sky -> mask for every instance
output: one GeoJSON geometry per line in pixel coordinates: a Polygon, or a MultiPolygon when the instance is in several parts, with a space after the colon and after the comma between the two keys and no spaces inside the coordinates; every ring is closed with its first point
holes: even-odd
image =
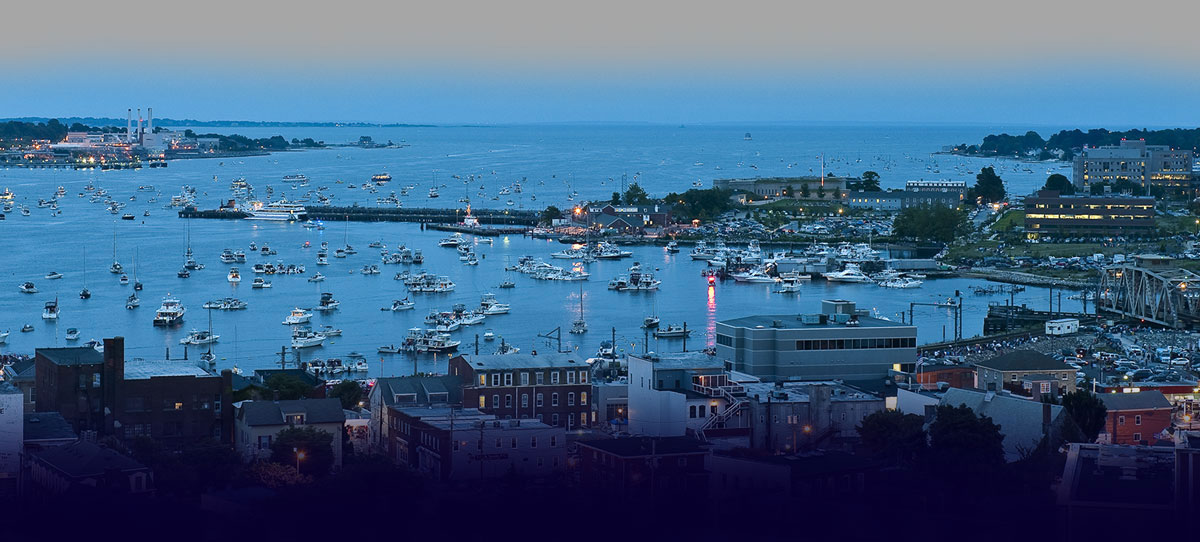
{"type": "Polygon", "coordinates": [[[0,116],[121,116],[128,107],[154,107],[157,116],[200,119],[438,123],[641,122],[668,123],[773,122],[988,123],[1122,127],[1200,126],[1200,70],[1194,69],[1200,50],[1193,28],[1200,15],[1200,3],[1096,0],[973,2],[943,0],[792,2],[690,0],[577,2],[566,0],[452,1],[209,0],[185,3],[142,0],[22,2],[5,7],[0,33],[7,68],[0,77],[0,116]]]}

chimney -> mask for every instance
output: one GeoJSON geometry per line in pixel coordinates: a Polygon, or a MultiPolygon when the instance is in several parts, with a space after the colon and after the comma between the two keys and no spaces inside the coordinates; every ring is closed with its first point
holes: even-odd
{"type": "Polygon", "coordinates": [[[132,108],[127,108],[127,128],[125,136],[126,143],[132,143],[132,108]]]}
{"type": "Polygon", "coordinates": [[[138,108],[138,117],[137,132],[138,136],[137,138],[137,142],[140,146],[142,144],[143,124],[143,119],[141,111],[141,108],[138,108]]]}
{"type": "Polygon", "coordinates": [[[153,118],[152,113],[152,108],[147,108],[147,132],[153,135],[153,129],[152,122],[153,118]]]}

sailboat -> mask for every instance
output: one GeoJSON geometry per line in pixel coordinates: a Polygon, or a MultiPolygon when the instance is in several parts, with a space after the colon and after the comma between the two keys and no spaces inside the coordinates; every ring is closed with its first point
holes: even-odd
{"type": "Polygon", "coordinates": [[[138,271],[138,251],[135,247],[135,252],[134,263],[135,267],[134,272],[134,291],[142,291],[143,287],[142,283],[137,279],[138,271]]]}
{"type": "Polygon", "coordinates": [[[201,354],[200,359],[205,362],[210,366],[215,366],[215,356],[212,352],[212,345],[216,338],[212,330],[212,309],[208,309],[208,337],[213,338],[208,344],[208,349],[205,353],[201,354]]]}
{"type": "Polygon", "coordinates": [[[82,255],[82,265],[83,287],[78,296],[82,299],[88,299],[92,296],[90,292],[86,286],[86,278],[87,274],[86,267],[86,247],[84,245],[82,255]]]}
{"type": "MultiPolygon", "coordinates": [[[[185,235],[186,245],[184,270],[199,270],[204,268],[204,265],[197,262],[194,258],[193,252],[190,243],[190,218],[186,224],[185,235]]],[[[182,279],[184,275],[180,275],[182,279]]]]}
{"type": "Polygon", "coordinates": [[[579,318],[573,322],[570,333],[575,334],[587,333],[587,324],[583,317],[584,313],[583,298],[583,293],[582,282],[580,285],[580,311],[579,318]]]}
{"type": "Polygon", "coordinates": [[[656,313],[656,298],[653,305],[653,306],[651,315],[646,316],[643,321],[643,328],[651,329],[659,327],[660,320],[656,313]]]}
{"type": "Polygon", "coordinates": [[[123,267],[117,259],[117,252],[116,231],[114,227],[113,238],[113,262],[109,269],[110,272],[114,274],[119,274],[123,273],[123,267]]]}

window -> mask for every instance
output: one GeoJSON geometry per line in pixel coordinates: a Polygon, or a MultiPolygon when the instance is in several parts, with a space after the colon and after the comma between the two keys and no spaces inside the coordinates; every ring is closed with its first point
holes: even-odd
{"type": "Polygon", "coordinates": [[[487,383],[487,379],[485,374],[480,374],[479,377],[479,386],[482,387],[486,387],[487,383]]]}
{"type": "Polygon", "coordinates": [[[516,437],[512,437],[514,438],[511,438],[511,448],[516,449],[518,446],[518,441],[516,437]]]}
{"type": "Polygon", "coordinates": [[[556,447],[557,445],[557,441],[556,436],[552,435],[550,438],[550,444],[549,442],[550,447],[556,447]]]}
{"type": "Polygon", "coordinates": [[[559,371],[552,371],[551,374],[551,384],[559,384],[560,380],[560,376],[559,371]]]}
{"type": "Polygon", "coordinates": [[[1118,419],[1118,425],[1122,426],[1125,425],[1125,416],[1119,416],[1118,419]]]}
{"type": "Polygon", "coordinates": [[[486,396],[480,395],[479,398],[479,408],[486,408],[486,396]]]}
{"type": "Polygon", "coordinates": [[[580,404],[583,405],[587,405],[587,392],[580,392],[580,404]]]}
{"type": "Polygon", "coordinates": [[[268,435],[264,436],[258,436],[258,448],[261,450],[265,450],[270,449],[271,445],[272,436],[268,435]]]}
{"type": "Polygon", "coordinates": [[[552,421],[551,425],[556,426],[560,425],[559,424],[559,414],[555,413],[556,414],[552,414],[552,421]]]}
{"type": "Polygon", "coordinates": [[[100,386],[101,379],[100,377],[100,373],[93,373],[92,378],[92,387],[95,388],[99,388],[100,386]]]}
{"type": "Polygon", "coordinates": [[[538,407],[542,407],[543,405],[544,394],[543,393],[540,393],[536,394],[536,406],[538,407]]]}
{"type": "Polygon", "coordinates": [[[528,386],[530,381],[529,377],[529,373],[527,372],[522,372],[520,375],[520,382],[522,386],[528,386]]]}
{"type": "Polygon", "coordinates": [[[582,426],[587,424],[587,413],[580,413],[580,425],[582,426]]]}
{"type": "Polygon", "coordinates": [[[1135,415],[1135,425],[1141,425],[1142,423],[1142,416],[1140,415],[1135,415]]]}
{"type": "Polygon", "coordinates": [[[695,405],[691,405],[690,407],[689,405],[689,418],[696,418],[696,407],[695,405]]]}
{"type": "Polygon", "coordinates": [[[491,376],[491,385],[494,386],[499,386],[500,384],[500,377],[499,373],[492,373],[491,376]]]}
{"type": "Polygon", "coordinates": [[[1042,394],[1049,394],[1051,391],[1050,383],[1048,382],[1041,382],[1040,385],[1040,390],[1042,394]]]}
{"type": "Polygon", "coordinates": [[[498,408],[500,403],[500,395],[496,394],[492,396],[492,408],[498,408]]]}
{"type": "Polygon", "coordinates": [[[559,406],[559,394],[557,393],[553,393],[551,399],[551,406],[559,406]]]}
{"type": "Polygon", "coordinates": [[[544,382],[544,373],[542,372],[537,372],[536,375],[536,384],[541,386],[544,382]]]}
{"type": "Polygon", "coordinates": [[[305,422],[305,416],[302,414],[294,414],[290,415],[285,415],[285,421],[290,425],[303,425],[305,422]]]}
{"type": "Polygon", "coordinates": [[[29,389],[28,398],[28,402],[32,403],[36,403],[36,388],[34,387],[30,387],[29,389]]]}
{"type": "Polygon", "coordinates": [[[521,397],[521,407],[526,409],[529,405],[529,395],[527,394],[522,394],[521,397]]]}
{"type": "Polygon", "coordinates": [[[537,437],[535,436],[531,436],[530,441],[530,447],[532,448],[536,448],[537,446],[537,437]]]}
{"type": "Polygon", "coordinates": [[[505,408],[511,408],[512,406],[512,395],[510,394],[505,394],[505,403],[504,401],[505,408]]]}
{"type": "Polygon", "coordinates": [[[1133,440],[1136,441],[1140,441],[1142,440],[1141,436],[1142,437],[1141,433],[1134,433],[1133,436],[1133,440]]]}
{"type": "Polygon", "coordinates": [[[697,417],[702,417],[700,418],[706,417],[706,405],[699,405],[698,408],[698,413],[697,417]]]}
{"type": "Polygon", "coordinates": [[[570,391],[567,395],[567,405],[570,406],[575,406],[575,393],[570,391]]]}
{"type": "Polygon", "coordinates": [[[512,373],[505,373],[504,376],[504,385],[507,386],[511,386],[513,381],[513,377],[512,373]]]}
{"type": "Polygon", "coordinates": [[[570,384],[574,384],[575,382],[575,378],[576,376],[575,371],[572,371],[568,370],[567,373],[567,383],[570,384]]]}
{"type": "Polygon", "coordinates": [[[587,383],[588,379],[588,374],[587,370],[580,370],[579,375],[579,382],[582,383],[587,383]]]}

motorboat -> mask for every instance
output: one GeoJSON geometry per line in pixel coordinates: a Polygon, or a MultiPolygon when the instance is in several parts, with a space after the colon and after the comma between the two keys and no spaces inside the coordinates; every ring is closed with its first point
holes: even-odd
{"type": "Polygon", "coordinates": [[[659,327],[660,322],[660,318],[656,316],[651,315],[644,318],[643,322],[642,327],[650,329],[659,327]]]}
{"type": "Polygon", "coordinates": [[[662,282],[656,279],[651,273],[643,272],[639,264],[635,263],[629,270],[628,274],[621,275],[611,280],[608,285],[608,289],[619,291],[656,291],[662,282]]]}
{"type": "Polygon", "coordinates": [[[446,247],[455,248],[461,244],[465,242],[462,233],[456,233],[451,236],[440,240],[439,239],[438,245],[442,247],[446,247]]]}
{"type": "Polygon", "coordinates": [[[321,294],[320,300],[316,310],[324,312],[336,310],[339,306],[340,302],[333,298],[333,294],[326,292],[321,294]]]}
{"type": "Polygon", "coordinates": [[[140,304],[140,300],[136,294],[131,294],[127,299],[125,306],[127,310],[131,310],[137,308],[140,304]]]}
{"type": "Polygon", "coordinates": [[[388,344],[390,345],[386,345],[378,347],[377,353],[384,354],[395,354],[401,352],[400,348],[394,345],[388,344]]]}
{"type": "Polygon", "coordinates": [[[324,281],[326,277],[319,272],[318,272],[313,275],[307,279],[309,283],[310,282],[320,282],[324,281]]]}
{"type": "Polygon", "coordinates": [[[327,337],[340,336],[342,335],[342,330],[338,328],[335,328],[329,325],[324,325],[319,332],[327,337]]]}
{"type": "Polygon", "coordinates": [[[272,287],[272,282],[266,281],[260,277],[255,277],[252,282],[252,288],[257,289],[263,289],[272,287]]]}
{"type": "Polygon", "coordinates": [[[42,319],[47,320],[57,320],[59,316],[59,312],[57,298],[56,299],[45,303],[44,310],[42,314],[42,319]]]}
{"type": "Polygon", "coordinates": [[[495,335],[492,329],[487,329],[482,338],[486,341],[492,341],[495,339],[495,335]]]}
{"type": "Polygon", "coordinates": [[[153,322],[154,326],[164,327],[168,327],[182,324],[185,312],[185,309],[179,300],[168,296],[163,299],[162,304],[156,312],[153,322]]]}
{"type": "Polygon", "coordinates": [[[0,331],[0,344],[5,344],[8,336],[9,336],[10,332],[11,331],[5,330],[4,331],[0,331]]]}
{"type": "Polygon", "coordinates": [[[498,285],[499,288],[506,289],[511,288],[515,288],[515,284],[513,281],[509,280],[505,280],[498,285]]]}
{"type": "Polygon", "coordinates": [[[34,330],[34,326],[31,324],[26,324],[19,330],[23,333],[31,332],[34,330]]]}
{"type": "Polygon", "coordinates": [[[674,254],[680,252],[677,241],[672,240],[666,245],[666,249],[668,253],[674,254]]]}
{"type": "Polygon", "coordinates": [[[241,280],[240,270],[236,267],[231,267],[228,273],[227,281],[231,283],[239,283],[241,280]]]}
{"type": "Polygon", "coordinates": [[[128,276],[124,274],[123,273],[119,279],[119,283],[122,285],[127,285],[129,284],[130,280],[128,276]]]}
{"type": "MultiPolygon", "coordinates": [[[[76,328],[68,328],[68,329],[65,335],[65,340],[69,341],[73,341],[78,340],[80,336],[80,331],[76,328]]],[[[4,334],[7,335],[7,333],[4,334]]]]}
{"type": "Polygon", "coordinates": [[[457,349],[462,341],[453,340],[448,334],[439,332],[433,329],[411,328],[403,344],[404,348],[412,351],[424,353],[442,353],[451,352],[457,349]]]}
{"type": "Polygon", "coordinates": [[[899,277],[879,282],[879,286],[890,288],[907,289],[920,287],[923,283],[922,281],[906,277],[899,277]]]}
{"type": "Polygon", "coordinates": [[[291,347],[295,349],[315,347],[321,345],[327,338],[325,334],[314,331],[310,329],[297,329],[293,331],[291,342],[291,347]]]}
{"type": "Polygon", "coordinates": [[[64,276],[62,274],[54,271],[51,272],[46,274],[44,278],[50,280],[60,279],[64,276]]]}
{"type": "Polygon", "coordinates": [[[832,272],[824,274],[826,280],[834,282],[863,283],[872,282],[871,278],[862,272],[859,266],[853,263],[846,263],[844,270],[832,272]]]}
{"type": "Polygon", "coordinates": [[[24,282],[18,287],[21,293],[33,294],[38,292],[38,291],[33,282],[24,282]]]}
{"type": "Polygon", "coordinates": [[[776,282],[776,279],[760,269],[755,269],[741,273],[735,273],[730,276],[737,282],[756,283],[772,283],[776,282]]]}
{"type": "Polygon", "coordinates": [[[674,325],[673,324],[666,327],[657,329],[653,332],[654,338],[681,338],[689,336],[694,331],[683,327],[674,325]]]}
{"type": "Polygon", "coordinates": [[[189,345],[196,345],[211,344],[217,342],[220,336],[207,330],[193,330],[180,340],[180,344],[189,345]]]}
{"type": "Polygon", "coordinates": [[[92,296],[91,295],[90,291],[85,287],[80,291],[79,295],[80,299],[88,299],[92,296]]]}
{"type": "Polygon", "coordinates": [[[301,308],[294,308],[281,324],[286,325],[299,325],[309,323],[312,317],[312,313],[301,308]]]}
{"type": "Polygon", "coordinates": [[[385,307],[380,310],[401,311],[406,310],[410,310],[415,308],[415,303],[406,298],[401,300],[393,300],[391,307],[385,307]]]}
{"type": "Polygon", "coordinates": [[[378,265],[370,265],[362,267],[361,273],[364,275],[376,275],[380,274],[380,269],[378,265]]]}

